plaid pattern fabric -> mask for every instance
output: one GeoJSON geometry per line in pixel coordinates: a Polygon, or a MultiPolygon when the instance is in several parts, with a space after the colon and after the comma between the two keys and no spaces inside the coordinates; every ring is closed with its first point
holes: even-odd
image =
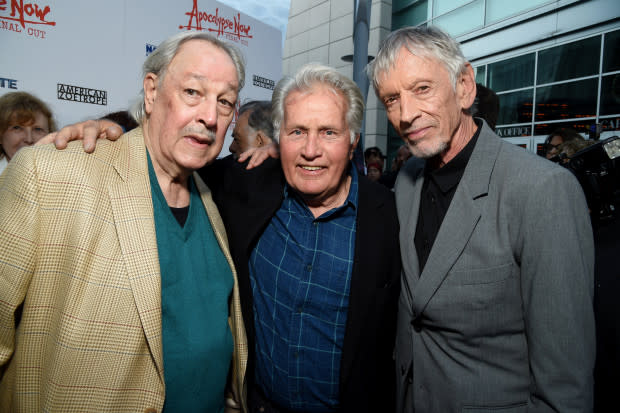
{"type": "Polygon", "coordinates": [[[250,278],[253,292],[256,339],[256,381],[270,400],[287,409],[302,409],[307,412],[330,411],[339,404],[340,363],[347,315],[355,245],[357,198],[357,175],[352,170],[352,180],[347,201],[344,206],[332,210],[315,219],[309,209],[289,188],[285,188],[285,196],[281,206],[261,236],[250,257],[250,278]]]}
{"type": "MultiPolygon", "coordinates": [[[[115,142],[100,142],[94,154],[86,155],[78,141],[62,152],[50,146],[24,148],[12,161],[0,181],[0,411],[21,412],[109,411],[120,412],[136,412],[151,408],[161,412],[165,395],[161,340],[160,277],[145,149],[141,129],[136,129],[115,142]],[[18,308],[23,305],[21,318],[17,321],[18,308]]],[[[247,346],[241,316],[235,268],[230,321],[235,341],[233,392],[243,398],[243,379],[247,357],[247,346]]],[[[223,226],[208,189],[199,179],[195,179],[219,243],[232,267],[223,226]]]]}

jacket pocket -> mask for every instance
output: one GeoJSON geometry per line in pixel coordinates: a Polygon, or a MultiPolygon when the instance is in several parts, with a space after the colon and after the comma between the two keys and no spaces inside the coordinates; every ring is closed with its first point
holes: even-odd
{"type": "Polygon", "coordinates": [[[462,411],[464,413],[518,413],[527,412],[527,401],[522,401],[524,402],[513,403],[505,405],[485,406],[463,406],[462,411]]]}

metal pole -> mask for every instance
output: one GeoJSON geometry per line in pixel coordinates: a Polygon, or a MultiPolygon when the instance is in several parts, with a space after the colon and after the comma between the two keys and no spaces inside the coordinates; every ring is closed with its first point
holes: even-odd
{"type": "MultiPolygon", "coordinates": [[[[371,0],[352,0],[355,2],[354,7],[354,23],[353,40],[354,44],[353,63],[353,79],[360,89],[365,103],[367,100],[369,81],[365,71],[365,68],[368,63],[369,24],[371,9],[371,0]]],[[[364,117],[361,132],[362,138],[359,143],[355,161],[359,169],[358,157],[361,157],[361,163],[363,166],[363,140],[365,136],[365,114],[364,117]]]]}

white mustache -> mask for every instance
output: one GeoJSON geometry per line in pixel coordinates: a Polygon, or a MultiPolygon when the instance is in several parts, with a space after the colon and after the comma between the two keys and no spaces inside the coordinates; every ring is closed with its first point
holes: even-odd
{"type": "Polygon", "coordinates": [[[182,135],[199,135],[206,138],[210,141],[215,141],[216,138],[215,131],[204,127],[194,126],[187,126],[181,131],[182,135]]]}

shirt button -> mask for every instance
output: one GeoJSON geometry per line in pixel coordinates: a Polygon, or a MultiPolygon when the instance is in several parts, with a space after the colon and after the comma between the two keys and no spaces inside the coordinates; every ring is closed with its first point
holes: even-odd
{"type": "Polygon", "coordinates": [[[312,271],[312,265],[307,265],[306,269],[308,272],[312,271]]]}
{"type": "Polygon", "coordinates": [[[313,226],[317,227],[319,223],[315,221],[314,223],[313,221],[313,226]]]}
{"type": "Polygon", "coordinates": [[[297,352],[298,351],[294,352],[294,357],[297,358],[299,357],[299,353],[297,352]]]}
{"type": "Polygon", "coordinates": [[[302,313],[302,309],[303,311],[302,307],[298,307],[297,310],[298,313],[302,313]]]}

